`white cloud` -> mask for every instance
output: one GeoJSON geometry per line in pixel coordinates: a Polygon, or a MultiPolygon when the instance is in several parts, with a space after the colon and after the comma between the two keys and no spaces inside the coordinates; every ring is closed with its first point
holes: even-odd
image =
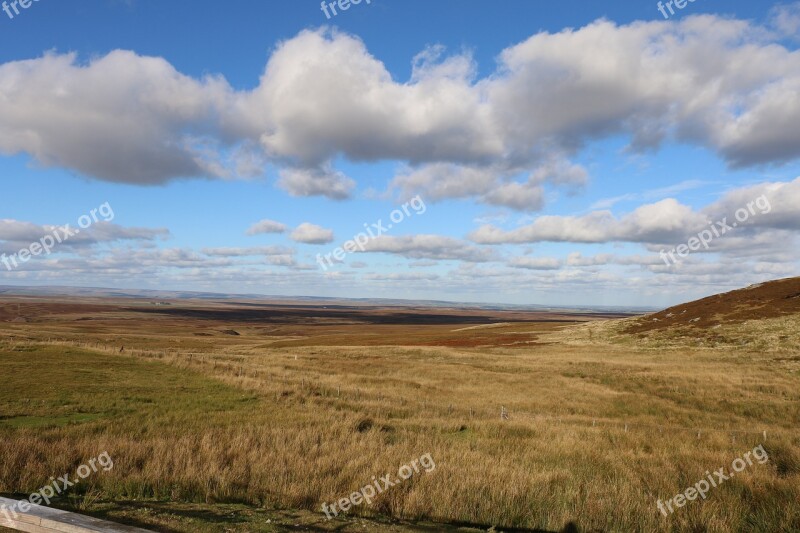
{"type": "Polygon", "coordinates": [[[285,190],[291,195],[296,197],[317,196],[324,196],[334,200],[343,200],[349,198],[356,182],[341,173],[328,168],[288,168],[280,171],[279,187],[285,190]]]}
{"type": "Polygon", "coordinates": [[[656,203],[642,206],[622,218],[617,218],[609,211],[596,211],[580,217],[570,216],[540,216],[533,223],[511,231],[505,231],[494,226],[486,225],[481,227],[469,236],[473,241],[483,244],[554,242],[599,243],[618,241],[643,243],[680,241],[688,234],[706,226],[706,217],[673,199],[667,199],[656,203]]]}
{"type": "Polygon", "coordinates": [[[437,64],[431,61],[435,54],[417,60],[412,82],[405,84],[395,82],[383,63],[370,54],[361,40],[350,35],[320,31],[303,31],[297,36],[280,44],[270,59],[259,86],[247,99],[255,130],[261,130],[261,142],[267,152],[275,157],[291,159],[313,168],[342,154],[352,160],[397,159],[411,161],[478,161],[500,154],[502,143],[492,138],[490,110],[469,82],[474,70],[471,59],[460,55],[437,64]]]}
{"type": "Polygon", "coordinates": [[[368,242],[364,253],[374,252],[390,253],[413,259],[448,260],[460,260],[468,262],[482,262],[498,260],[496,250],[476,247],[454,238],[436,235],[390,236],[384,235],[368,242]]]}
{"type": "MultiPolygon", "coordinates": [[[[505,230],[493,225],[483,225],[469,236],[473,241],[482,244],[518,244],[544,242],[567,242],[580,244],[624,242],[642,244],[647,251],[655,253],[672,249],[707,230],[711,236],[713,226],[720,231],[711,238],[708,249],[702,248],[695,253],[721,254],[724,261],[736,264],[739,271],[755,268],[751,261],[759,260],[760,272],[785,271],[788,265],[795,265],[800,256],[796,246],[800,227],[800,178],[787,182],[769,182],[729,191],[720,199],[698,210],[669,199],[641,206],[629,214],[618,217],[607,211],[599,211],[580,216],[540,216],[530,224],[511,230],[505,230]]],[[[669,274],[686,272],[690,267],[680,265],[674,268],[665,266],[658,255],[621,257],[611,254],[602,254],[586,258],[579,252],[573,252],[567,257],[566,266],[581,267],[612,265],[641,266],[653,272],[669,274]]],[[[512,261],[509,266],[524,266],[524,260],[512,261]]]]}
{"type": "Polygon", "coordinates": [[[557,270],[561,268],[562,264],[560,260],[552,258],[515,257],[508,262],[508,266],[524,269],[533,270],[557,270]]]}
{"type": "Polygon", "coordinates": [[[502,165],[483,166],[446,163],[426,164],[414,169],[406,168],[393,178],[389,189],[399,191],[401,198],[408,198],[416,194],[422,194],[432,201],[448,199],[477,197],[482,203],[509,208],[521,211],[538,211],[543,207],[545,196],[544,184],[567,187],[570,192],[578,190],[588,182],[588,172],[581,166],[567,161],[564,157],[551,154],[533,166],[533,171],[526,173],[524,167],[514,168],[502,165]],[[517,181],[521,176],[524,181],[517,181]]]}
{"type": "Polygon", "coordinates": [[[611,208],[618,203],[624,201],[632,201],[641,200],[648,201],[664,199],[678,193],[699,188],[711,184],[710,182],[699,180],[686,180],[669,186],[635,193],[628,193],[619,196],[601,199],[595,202],[591,205],[591,209],[599,210],[611,208]]]}
{"type": "Polygon", "coordinates": [[[247,230],[246,235],[252,236],[261,234],[284,233],[287,229],[286,225],[282,224],[282,223],[267,219],[263,219],[253,225],[247,230]]]}
{"type": "MultiPolygon", "coordinates": [[[[79,233],[68,236],[54,251],[58,250],[61,246],[68,247],[82,246],[103,243],[111,243],[119,241],[151,241],[169,236],[169,231],[164,228],[153,229],[132,227],[128,228],[106,221],[99,221],[84,229],[80,229],[74,224],[70,224],[70,232],[78,229],[79,233]]],[[[28,222],[11,219],[0,219],[0,241],[27,246],[41,239],[46,235],[51,235],[55,233],[61,237],[65,235],[65,231],[54,225],[40,225],[28,222]]]]}
{"type": "Polygon", "coordinates": [[[800,2],[796,2],[789,4],[781,4],[774,7],[770,10],[771,25],[775,30],[779,32],[779,35],[791,38],[797,38],[800,31],[800,2]]]}
{"type": "Polygon", "coordinates": [[[544,204],[544,191],[542,187],[528,183],[511,182],[500,184],[483,197],[486,203],[499,206],[504,206],[523,211],[537,211],[541,209],[544,204]]]}
{"type": "Polygon", "coordinates": [[[179,73],[165,59],[139,56],[132,52],[117,50],[84,65],[78,64],[76,54],[60,55],[49,53],[39,59],[11,62],[0,65],[0,151],[7,154],[28,153],[43,165],[73,169],[85,175],[108,181],[154,185],[176,177],[227,177],[210,155],[209,145],[198,140],[209,137],[212,146],[218,144],[222,134],[213,119],[215,110],[223,108],[231,93],[230,87],[220,77],[197,80],[179,73]]]}
{"type": "MultiPolygon", "coordinates": [[[[181,74],[163,58],[144,57],[128,51],[115,51],[81,65],[73,53],[0,64],[0,153],[29,153],[42,165],[61,167],[107,181],[153,185],[181,177],[231,178],[240,175],[259,175],[267,162],[282,168],[279,185],[296,196],[321,195],[340,200],[349,196],[355,184],[330,166],[339,157],[355,161],[399,160],[412,168],[393,183],[407,195],[425,188],[432,198],[477,197],[482,201],[524,210],[538,205],[542,182],[578,186],[586,180],[585,170],[570,161],[587,143],[617,135],[629,136],[632,150],[654,149],[669,139],[709,148],[734,167],[783,162],[800,158],[800,53],[779,44],[780,35],[747,21],[704,15],[666,21],[638,22],[620,26],[603,19],[581,28],[537,34],[500,52],[498,69],[481,79],[469,54],[446,56],[438,46],[417,54],[409,81],[394,80],[385,65],[356,37],[330,30],[304,31],[276,46],[256,89],[236,92],[220,76],[197,79],[181,74]],[[527,173],[525,183],[512,179],[527,173]],[[554,167],[550,154],[559,154],[554,167]]],[[[793,29],[797,5],[781,10],[782,31],[793,29]]]]}
{"type": "Polygon", "coordinates": [[[293,248],[282,246],[269,246],[265,247],[233,247],[211,248],[206,248],[202,249],[202,253],[210,256],[219,257],[242,257],[266,255],[266,256],[287,255],[291,255],[296,252],[293,248]]]}
{"type": "Polygon", "coordinates": [[[601,254],[591,257],[585,257],[579,252],[574,252],[568,255],[566,263],[569,266],[596,266],[609,264],[613,259],[613,254],[601,254]]]}
{"type": "Polygon", "coordinates": [[[310,244],[327,244],[333,242],[334,238],[334,234],[333,231],[311,223],[302,223],[290,234],[290,238],[296,242],[310,244]]]}
{"type": "Polygon", "coordinates": [[[753,186],[736,189],[729,192],[721,199],[705,208],[703,212],[710,218],[719,219],[726,216],[733,222],[737,209],[747,209],[750,213],[748,219],[742,225],[757,228],[773,229],[800,230],[800,177],[790,182],[767,182],[753,186]]]}
{"type": "Polygon", "coordinates": [[[363,275],[363,279],[375,281],[422,281],[424,280],[431,281],[439,279],[439,275],[431,273],[391,273],[387,274],[377,273],[363,275]]]}

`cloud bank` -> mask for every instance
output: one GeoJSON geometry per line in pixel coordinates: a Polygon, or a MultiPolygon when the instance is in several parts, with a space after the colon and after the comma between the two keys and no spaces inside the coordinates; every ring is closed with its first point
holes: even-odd
{"type": "Polygon", "coordinates": [[[800,55],[780,43],[795,21],[796,9],[787,7],[780,23],[765,24],[701,14],[676,21],[636,22],[622,26],[602,19],[578,29],[539,33],[500,52],[495,72],[479,79],[474,60],[467,54],[446,55],[441,47],[430,47],[414,57],[411,78],[401,82],[354,36],[327,29],[305,31],[279,44],[269,59],[257,87],[248,91],[236,90],[220,75],[197,79],[180,73],[166,60],[120,49],[82,63],[74,54],[47,53],[43,57],[0,64],[0,152],[8,155],[26,153],[42,166],[63,168],[103,181],[153,186],[181,178],[229,179],[262,175],[271,164],[278,168],[278,185],[293,196],[323,196],[338,200],[349,197],[357,185],[332,164],[340,157],[355,162],[397,161],[401,166],[390,187],[403,195],[422,193],[432,199],[467,198],[524,211],[541,209],[546,186],[578,188],[588,180],[588,171],[572,160],[590,143],[617,135],[628,137],[630,151],[652,150],[671,140],[708,148],[733,168],[782,163],[800,158],[800,55]]]}

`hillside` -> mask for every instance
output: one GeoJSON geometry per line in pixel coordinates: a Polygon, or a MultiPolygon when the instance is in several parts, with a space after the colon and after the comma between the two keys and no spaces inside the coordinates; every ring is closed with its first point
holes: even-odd
{"type": "Polygon", "coordinates": [[[762,320],[783,317],[800,313],[800,277],[794,277],[759,284],[672,307],[657,313],[647,315],[634,321],[625,331],[629,333],[637,333],[675,328],[677,326],[691,326],[695,328],[707,329],[726,324],[738,324],[753,320],[762,320]]]}
{"type": "Polygon", "coordinates": [[[731,348],[762,352],[800,352],[800,276],[767,282],[672,307],[662,311],[631,318],[595,322],[567,328],[545,340],[549,340],[577,345],[606,343],[632,345],[643,349],[696,348],[731,348]]]}

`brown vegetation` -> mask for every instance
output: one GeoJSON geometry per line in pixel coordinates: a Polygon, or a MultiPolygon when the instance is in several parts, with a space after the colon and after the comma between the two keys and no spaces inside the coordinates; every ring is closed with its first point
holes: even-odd
{"type": "MultiPolygon", "coordinates": [[[[175,302],[167,308],[129,301],[48,303],[21,299],[0,304],[13,319],[18,304],[29,322],[0,325],[0,454],[0,491],[23,493],[38,488],[50,475],[61,475],[106,448],[116,461],[115,469],[76,492],[86,512],[117,513],[137,525],[172,531],[281,531],[278,518],[289,509],[315,511],[313,529],[332,528],[319,513],[322,502],[333,501],[424,453],[431,453],[438,467],[384,493],[373,505],[357,507],[349,514],[489,527],[558,531],[574,523],[582,531],[790,531],[800,529],[800,430],[800,369],[791,354],[708,348],[655,349],[618,330],[639,319],[594,322],[591,316],[474,310],[374,309],[325,309],[291,306],[266,309],[229,303],[175,302]],[[765,440],[772,461],[752,469],[666,519],[655,508],[657,498],[666,499],[765,440]],[[216,522],[170,514],[170,506],[202,505],[210,515],[221,506],[246,505],[258,519],[216,522]],[[130,509],[133,501],[152,502],[151,512],[130,509]],[[501,406],[509,411],[509,420],[500,420],[501,406]],[[262,511],[276,521],[267,525],[262,511]]],[[[341,530],[389,530],[390,525],[335,520],[341,530]]]]}

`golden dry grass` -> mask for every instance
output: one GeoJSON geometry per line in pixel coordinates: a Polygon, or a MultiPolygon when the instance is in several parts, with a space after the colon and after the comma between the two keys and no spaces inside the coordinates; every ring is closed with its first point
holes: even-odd
{"type": "MultiPolygon", "coordinates": [[[[351,514],[382,515],[405,519],[559,531],[572,522],[585,531],[800,531],[800,371],[786,351],[753,352],[743,348],[660,346],[615,336],[611,322],[565,327],[558,323],[515,323],[456,331],[466,326],[357,325],[269,327],[259,324],[166,319],[147,320],[128,310],[87,322],[55,315],[34,323],[3,325],[0,362],[7,377],[2,389],[0,491],[24,493],[107,449],[116,460],[114,471],[92,481],[100,500],[245,504],[268,509],[320,509],[321,503],[333,501],[429,452],[437,467],[386,492],[371,506],[359,506],[351,514]],[[766,429],[770,463],[754,466],[712,492],[708,500],[693,502],[664,519],[654,501],[669,498],[761,443],[766,429]],[[481,347],[420,346],[462,335],[481,347]],[[53,424],[29,428],[31,421],[56,415],[53,424]],[[499,419],[501,405],[510,411],[510,420],[499,419]],[[396,344],[376,345],[376,336],[396,344]],[[69,419],[77,414],[95,415],[87,419],[69,419]],[[219,333],[234,328],[240,336],[219,333]],[[518,337],[524,344],[505,342],[518,337]]],[[[224,524],[236,531],[262,531],[251,525],[224,524]]]]}

